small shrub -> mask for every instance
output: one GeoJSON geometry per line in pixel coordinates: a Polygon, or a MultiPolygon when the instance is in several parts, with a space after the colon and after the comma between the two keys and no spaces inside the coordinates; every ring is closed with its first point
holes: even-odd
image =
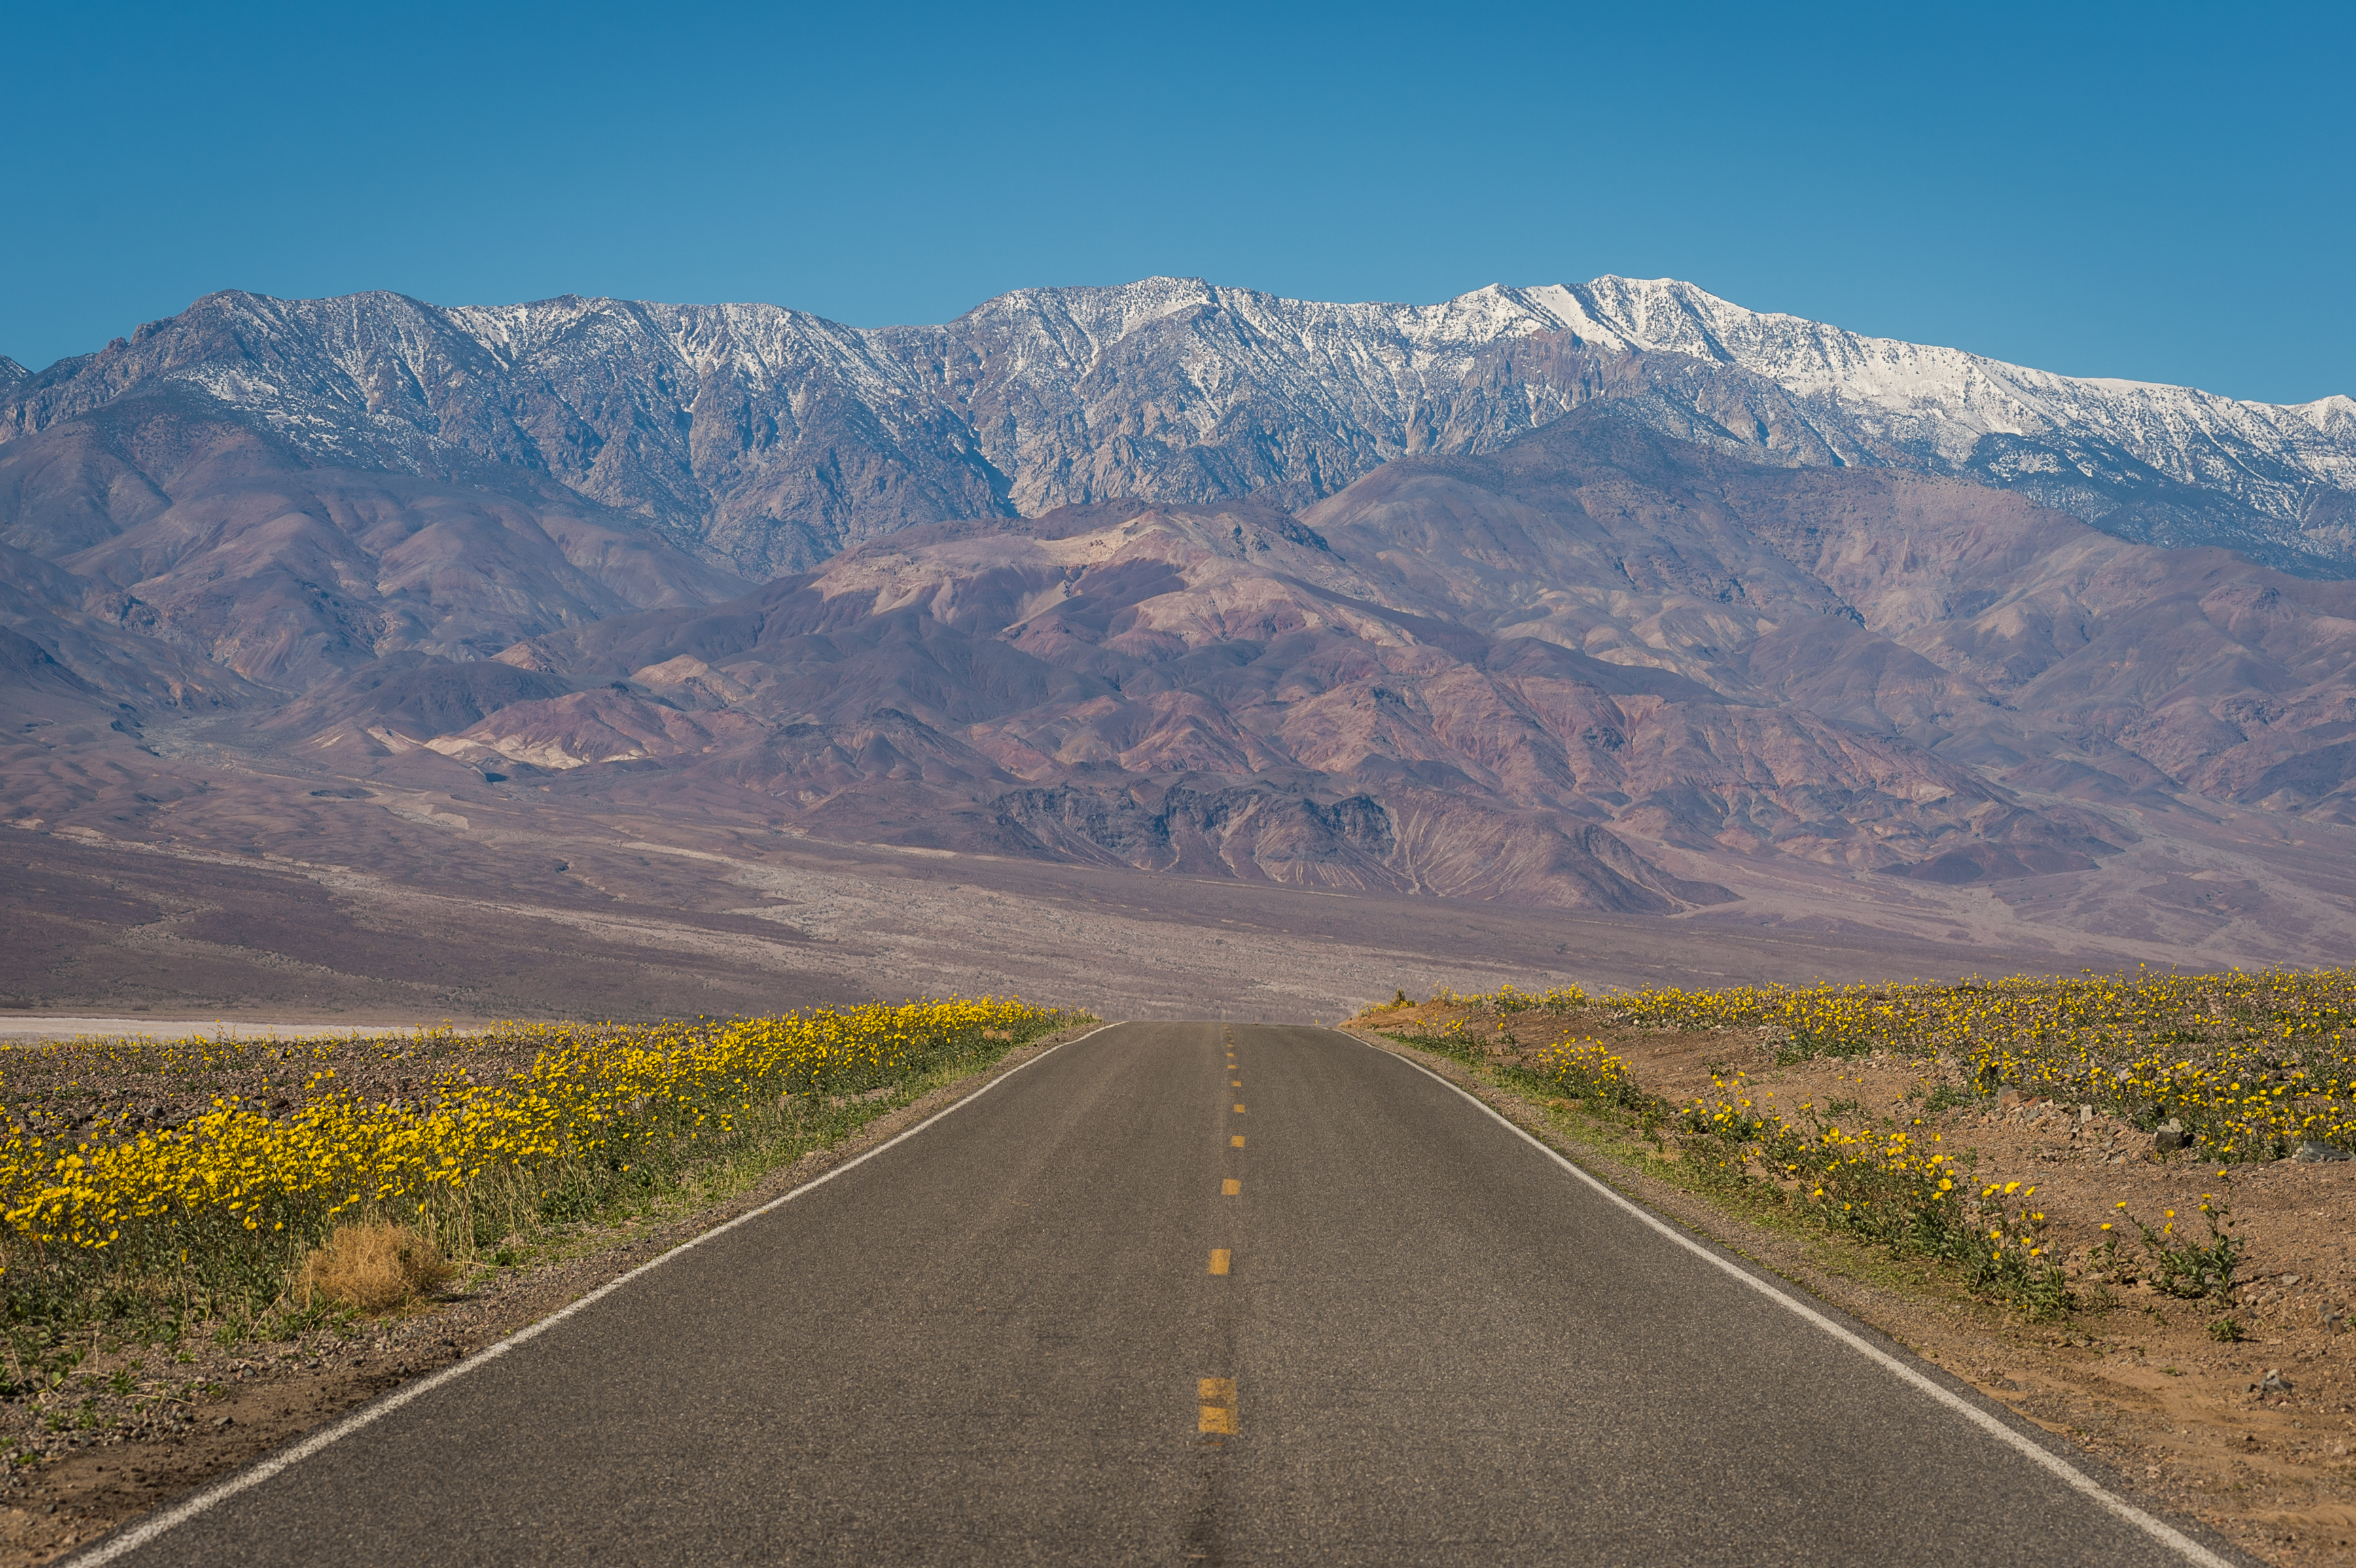
{"type": "MultiPolygon", "coordinates": [[[[2238,1261],[2246,1244],[2243,1238],[2231,1234],[2232,1218],[2224,1200],[2203,1195],[2200,1211],[2208,1222],[2209,1240],[2201,1243],[2174,1237],[2175,1212],[2169,1209],[2157,1230],[2131,1214],[2127,1218],[2136,1226],[2147,1259],[2145,1274],[2155,1287],[2177,1298],[2209,1298],[2230,1301],[2238,1261]]],[[[2125,1213],[2125,1203],[2115,1207],[2125,1213]]]]}
{"type": "Polygon", "coordinates": [[[2207,1327],[2208,1335],[2214,1340],[2224,1343],[2241,1342],[2247,1337],[2247,1332],[2237,1317],[2228,1315],[2211,1321],[2207,1327]]]}
{"type": "Polygon", "coordinates": [[[2048,1225],[2045,1214],[2029,1207],[2037,1190],[2033,1185],[2015,1197],[2018,1182],[1984,1187],[1977,1203],[1977,1224],[1987,1230],[1971,1233],[1968,1241],[1954,1231],[1939,1240],[1952,1258],[1959,1242],[1965,1249],[1955,1260],[1961,1262],[1968,1283],[1986,1297],[2011,1302],[2034,1322],[2060,1319],[2083,1304],[2071,1288],[2066,1273],[2051,1251],[2045,1234],[2048,1225]]]}
{"type": "Polygon", "coordinates": [[[325,1243],[308,1255],[296,1273],[295,1294],[306,1307],[320,1299],[375,1315],[394,1311],[445,1284],[455,1270],[431,1240],[411,1228],[381,1220],[339,1225],[325,1243]]]}
{"type": "Polygon", "coordinates": [[[1970,1086],[1957,1083],[1943,1083],[1932,1090],[1924,1101],[1923,1109],[1926,1115],[1935,1114],[1954,1107],[1976,1104],[1982,1097],[1970,1086]]]}

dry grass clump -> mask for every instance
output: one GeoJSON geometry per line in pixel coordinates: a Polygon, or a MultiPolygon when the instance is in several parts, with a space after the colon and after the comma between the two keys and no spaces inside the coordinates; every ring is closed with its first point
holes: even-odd
{"type": "Polygon", "coordinates": [[[380,1220],[338,1225],[324,1245],[312,1251],[296,1273],[295,1293],[306,1306],[321,1297],[372,1315],[391,1312],[439,1289],[456,1272],[431,1240],[411,1228],[380,1220]]]}

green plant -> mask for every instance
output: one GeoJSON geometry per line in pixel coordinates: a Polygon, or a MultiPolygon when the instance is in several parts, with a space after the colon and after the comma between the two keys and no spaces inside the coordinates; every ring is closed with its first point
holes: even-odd
{"type": "Polygon", "coordinates": [[[1976,1105],[1982,1098],[1971,1085],[1958,1083],[1944,1083],[1933,1089],[1923,1101],[1924,1115],[1934,1114],[1957,1106],[1976,1105]]]}
{"type": "Polygon", "coordinates": [[[2246,1330],[2238,1318],[2229,1315],[2212,1320],[2206,1327],[2211,1339],[2224,1343],[2241,1342],[2247,1337],[2246,1330]]]}
{"type": "MultiPolygon", "coordinates": [[[[1966,1278],[1979,1294],[2015,1304],[2033,1321],[2049,1321],[2065,1316],[2079,1304],[2044,1235],[2048,1224],[2043,1212],[2028,1208],[2036,1192],[2034,1186],[2019,1192],[2019,1208],[2011,1203],[2019,1184],[1985,1187],[1977,1203],[1976,1224],[1960,1258],[1966,1278]]],[[[1960,1238],[1946,1239],[1950,1257],[1960,1238]]]]}
{"type": "Polygon", "coordinates": [[[2176,1211],[2167,1210],[2162,1226],[2155,1229],[2130,1213],[2123,1202],[2115,1206],[2137,1229],[2145,1256],[2145,1272],[2153,1285],[2166,1294],[2186,1299],[2208,1298],[2230,1302],[2238,1262],[2246,1245],[2244,1239],[2232,1234],[2233,1222],[2227,1203],[2204,1193],[2200,1210],[2208,1224],[2209,1239],[2203,1242],[2175,1238],[2176,1211]]]}

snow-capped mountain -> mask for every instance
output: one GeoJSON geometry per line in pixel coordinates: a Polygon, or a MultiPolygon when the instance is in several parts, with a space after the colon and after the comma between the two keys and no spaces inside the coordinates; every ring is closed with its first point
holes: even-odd
{"type": "Polygon", "coordinates": [[[2281,542],[2341,560],[2351,559],[2347,493],[2356,490],[2356,401],[2341,394],[2295,406],[2237,401],[2184,387],[2057,375],[1948,349],[1870,338],[1798,317],[1749,311],[1676,281],[1606,278],[1564,293],[1575,298],[1585,320],[1565,323],[1571,331],[1627,351],[1669,352],[1733,366],[1772,382],[1809,411],[1825,440],[1847,459],[1919,465],[2051,489],[2058,504],[2099,523],[2108,508],[2069,504],[2060,497],[2126,477],[2102,471],[2123,456],[2174,482],[2229,497],[2286,528],[2273,532],[2281,542]],[[2019,456],[2024,440],[2045,449],[2034,459],[2019,456]]]}
{"type": "Polygon", "coordinates": [[[2157,908],[2203,959],[2340,958],[2356,770],[2356,403],[2269,407],[2180,389],[2072,379],[1741,309],[1676,282],[1484,289],[1436,306],[1331,305],[1162,279],[1007,294],[946,325],[864,330],[777,307],[578,300],[448,309],[387,294],[299,302],[221,293],[87,356],[0,382],[0,781],[19,822],[162,824],[183,758],[195,792],[253,789],[257,817],[393,789],[754,822],[828,840],[1600,910],[1717,909],[1740,886],[1826,886],[2010,885],[2057,923],[2092,911],[2138,941],[2157,908]],[[2312,883],[2258,888],[2219,819],[2270,813],[2312,883]]]}
{"type": "Polygon", "coordinates": [[[572,297],[500,307],[439,307],[386,293],[295,302],[226,291],[97,352],[16,380],[0,366],[0,437],[20,445],[132,399],[179,392],[317,467],[462,477],[487,463],[532,471],[746,578],[806,565],[906,524],[961,516],[1027,514],[1112,497],[1210,502],[1250,493],[1302,505],[1402,455],[1491,449],[1594,398],[1627,399],[1666,432],[1794,466],[1888,466],[1961,475],[2029,494],[2124,537],[2168,544],[2223,543],[2311,575],[2356,573],[2356,403],[2342,395],[2296,407],[2241,402],[2182,388],[2071,378],[1739,307],[1685,283],[1603,278],[1586,285],[1487,288],[1432,306],[1322,304],[1164,277],[1119,286],[1020,289],[942,326],[861,329],[770,305],[683,306],[572,297]]]}

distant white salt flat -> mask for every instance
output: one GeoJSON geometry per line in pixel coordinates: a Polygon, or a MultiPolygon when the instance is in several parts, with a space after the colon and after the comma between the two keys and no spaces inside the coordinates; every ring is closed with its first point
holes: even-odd
{"type": "Polygon", "coordinates": [[[24,1042],[86,1036],[150,1036],[177,1040],[193,1036],[233,1038],[310,1038],[408,1032],[421,1025],[356,1022],[305,1023],[199,1018],[172,1019],[142,1015],[134,1017],[0,1015],[0,1042],[24,1042]]]}

